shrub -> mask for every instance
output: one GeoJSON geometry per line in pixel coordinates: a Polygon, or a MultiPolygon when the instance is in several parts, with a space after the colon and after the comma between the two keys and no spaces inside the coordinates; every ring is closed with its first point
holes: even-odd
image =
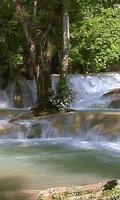
{"type": "Polygon", "coordinates": [[[69,110],[70,104],[72,103],[74,96],[74,92],[70,88],[66,77],[62,78],[60,78],[56,86],[55,92],[54,93],[50,101],[52,102],[52,104],[56,106],[60,112],[64,112],[69,110]]]}

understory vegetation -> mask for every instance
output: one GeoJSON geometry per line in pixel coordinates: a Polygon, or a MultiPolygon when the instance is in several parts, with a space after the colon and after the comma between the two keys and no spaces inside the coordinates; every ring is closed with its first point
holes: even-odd
{"type": "Polygon", "coordinates": [[[56,88],[51,98],[52,99],[50,99],[54,106],[55,105],[57,107],[60,112],[70,111],[69,110],[70,104],[71,104],[74,98],[74,92],[73,92],[71,88],[70,90],[69,83],[69,82],[66,77],[62,77],[64,78],[60,79],[56,85],[56,88]]]}

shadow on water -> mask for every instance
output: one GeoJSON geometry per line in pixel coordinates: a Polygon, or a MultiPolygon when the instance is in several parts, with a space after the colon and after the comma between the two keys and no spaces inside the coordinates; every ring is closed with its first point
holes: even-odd
{"type": "Polygon", "coordinates": [[[29,198],[27,197],[26,196],[26,195],[21,193],[22,189],[24,188],[25,180],[23,178],[17,177],[7,177],[5,178],[1,178],[0,181],[0,200],[26,200],[29,198]]]}

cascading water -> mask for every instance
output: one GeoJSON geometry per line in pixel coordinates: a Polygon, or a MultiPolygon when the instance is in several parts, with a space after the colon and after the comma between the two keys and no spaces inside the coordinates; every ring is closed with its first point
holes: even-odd
{"type": "Polygon", "coordinates": [[[111,102],[111,98],[104,98],[103,96],[106,92],[120,87],[120,74],[103,74],[95,76],[81,76],[76,79],[74,75],[70,78],[70,82],[72,86],[72,88],[75,88],[75,91],[74,89],[76,96],[75,95],[75,100],[73,103],[72,107],[76,109],[87,108],[102,108],[100,107],[106,108],[109,104],[111,102]]]}
{"type": "MultiPolygon", "coordinates": [[[[119,178],[120,154],[120,110],[116,109],[106,109],[111,99],[110,97],[102,97],[108,91],[119,87],[120,83],[120,74],[105,74],[84,76],[82,75],[71,75],[69,79],[70,86],[75,90],[75,99],[71,107],[82,111],[51,115],[37,119],[22,119],[22,115],[27,112],[27,116],[31,114],[30,109],[10,109],[14,104],[13,98],[15,89],[14,85],[8,87],[6,91],[9,98],[8,105],[9,108],[0,109],[0,179],[3,183],[4,178],[9,177],[10,185],[15,179],[25,189],[38,189],[56,186],[76,185],[97,182],[103,180],[108,180],[112,178],[119,178]],[[20,116],[21,119],[17,120],[16,116],[20,116]]],[[[26,96],[30,93],[34,95],[32,100],[28,104],[28,99],[25,97],[21,105],[24,107],[30,107],[35,104],[36,100],[35,96],[36,94],[35,87],[29,81],[29,83],[25,80],[18,83],[21,85],[20,94],[21,92],[26,96]]],[[[53,87],[54,88],[59,76],[52,77],[53,87]]],[[[32,98],[30,94],[28,98],[32,98]]]]}
{"type": "Polygon", "coordinates": [[[0,108],[5,108],[11,106],[9,100],[9,99],[5,91],[4,90],[0,90],[0,108]]]}
{"type": "Polygon", "coordinates": [[[6,89],[6,92],[10,102],[10,105],[12,105],[12,107],[20,107],[25,108],[34,107],[36,104],[36,100],[37,94],[35,80],[29,80],[24,79],[20,80],[14,83],[10,83],[6,89]],[[15,105],[15,101],[16,103],[18,105],[15,105]]]}
{"type": "Polygon", "coordinates": [[[35,107],[36,103],[37,97],[36,85],[35,80],[31,80],[21,79],[23,80],[19,80],[16,82],[10,82],[6,89],[4,90],[0,90],[0,108],[16,108],[14,107],[23,108],[28,108],[35,107]]]}
{"type": "MultiPolygon", "coordinates": [[[[120,87],[120,74],[116,73],[104,73],[106,74],[90,75],[69,75],[68,78],[69,84],[70,86],[73,90],[75,94],[75,98],[72,105],[71,104],[71,108],[76,110],[88,108],[104,108],[108,106],[112,98],[104,97],[103,96],[106,92],[120,87]]],[[[5,90],[0,90],[0,107],[16,107],[15,102],[15,98],[17,99],[18,103],[18,107],[28,108],[29,107],[34,107],[36,104],[37,94],[36,89],[36,85],[34,80],[29,80],[23,79],[16,82],[11,82],[5,90]]],[[[56,75],[52,75],[52,81],[53,89],[55,89],[55,86],[60,76],[56,75]]]]}
{"type": "MultiPolygon", "coordinates": [[[[103,73],[105,74],[89,75],[69,75],[68,78],[69,84],[70,86],[73,90],[75,94],[75,98],[71,106],[71,108],[77,110],[89,108],[107,108],[110,103],[112,99],[109,97],[103,97],[103,95],[107,92],[117,88],[120,88],[120,74],[116,73],[103,73]]],[[[53,88],[55,89],[56,84],[59,78],[59,76],[57,75],[53,75],[52,78],[53,88]]]]}
{"type": "Polygon", "coordinates": [[[108,180],[112,178],[119,178],[120,152],[120,122],[119,113],[115,112],[76,112],[65,114],[58,114],[45,117],[38,120],[35,119],[31,120],[21,120],[13,122],[8,122],[1,119],[0,128],[0,172],[1,170],[0,180],[3,180],[3,177],[9,177],[11,182],[18,177],[21,177],[23,188],[30,189],[37,189],[56,186],[69,185],[76,185],[89,183],[104,180],[108,180]]]}

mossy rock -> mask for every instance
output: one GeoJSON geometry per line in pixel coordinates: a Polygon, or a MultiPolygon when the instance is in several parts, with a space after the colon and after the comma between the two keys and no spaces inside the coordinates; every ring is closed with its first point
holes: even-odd
{"type": "Polygon", "coordinates": [[[28,136],[29,139],[36,138],[41,138],[42,132],[42,128],[40,124],[36,124],[32,126],[30,133],[28,136]]]}
{"type": "Polygon", "coordinates": [[[120,107],[120,99],[116,99],[112,100],[108,106],[108,108],[114,108],[119,109],[120,107]]]}

